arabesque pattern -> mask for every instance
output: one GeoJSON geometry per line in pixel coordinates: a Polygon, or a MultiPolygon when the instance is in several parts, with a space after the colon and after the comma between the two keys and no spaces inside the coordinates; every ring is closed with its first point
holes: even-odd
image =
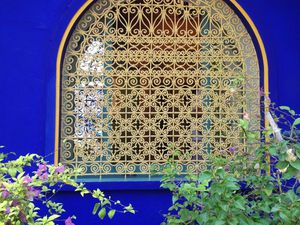
{"type": "MultiPolygon", "coordinates": [[[[259,117],[259,68],[257,55],[250,36],[241,21],[231,8],[222,0],[132,0],[118,1],[100,0],[94,2],[77,23],[66,47],[62,69],[61,87],[62,93],[61,105],[60,162],[72,168],[82,168],[83,176],[102,177],[108,175],[120,175],[124,177],[139,175],[151,176],[152,169],[159,171],[173,151],[169,144],[179,149],[182,154],[178,156],[179,168],[182,172],[188,171],[197,172],[209,164],[208,159],[210,154],[221,154],[231,157],[230,148],[244,149],[244,141],[237,124],[243,113],[248,112],[251,117],[259,117]]],[[[255,128],[260,124],[251,124],[255,128]]]]}

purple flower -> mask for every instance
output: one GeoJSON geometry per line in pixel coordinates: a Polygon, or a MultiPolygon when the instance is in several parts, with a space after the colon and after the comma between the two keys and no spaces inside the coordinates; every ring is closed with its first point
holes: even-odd
{"type": "Polygon", "coordinates": [[[7,207],[5,211],[5,214],[10,214],[11,210],[10,211],[10,207],[7,207]]]}
{"type": "Polygon", "coordinates": [[[58,166],[55,170],[56,173],[64,173],[65,169],[64,165],[60,166],[58,166]]]}
{"type": "Polygon", "coordinates": [[[48,180],[48,173],[46,172],[39,176],[40,179],[45,182],[46,181],[48,180]]]}
{"type": "Polygon", "coordinates": [[[39,197],[39,196],[41,192],[40,190],[36,189],[33,187],[28,187],[28,190],[26,194],[28,199],[28,200],[33,201],[33,199],[39,197]]]}
{"type": "Polygon", "coordinates": [[[230,153],[233,154],[236,152],[237,148],[235,147],[230,147],[229,150],[230,153]]]}
{"type": "Polygon", "coordinates": [[[19,202],[17,200],[13,200],[11,204],[11,207],[15,207],[19,205],[19,202]]]}
{"type": "Polygon", "coordinates": [[[19,215],[20,220],[24,223],[28,222],[27,221],[26,215],[24,213],[20,212],[19,215]]]}
{"type": "Polygon", "coordinates": [[[2,191],[2,198],[6,199],[7,198],[10,196],[10,192],[9,191],[5,189],[5,190],[2,191]]]}
{"type": "Polygon", "coordinates": [[[26,184],[28,184],[32,182],[34,180],[28,175],[26,175],[23,179],[23,183],[26,184]]]}
{"type": "Polygon", "coordinates": [[[43,174],[43,172],[47,171],[47,168],[46,164],[39,164],[38,166],[37,175],[39,176],[43,174]]]}
{"type": "Polygon", "coordinates": [[[65,221],[65,225],[75,225],[72,221],[72,220],[69,216],[65,221]]]}

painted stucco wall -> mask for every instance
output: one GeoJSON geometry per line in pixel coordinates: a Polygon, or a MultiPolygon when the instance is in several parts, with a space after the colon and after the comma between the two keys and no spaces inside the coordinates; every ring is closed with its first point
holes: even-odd
{"type": "MultiPolygon", "coordinates": [[[[46,156],[49,161],[53,160],[55,107],[55,80],[56,56],[61,37],[70,19],[84,2],[84,0],[0,0],[0,114],[0,145],[5,145],[7,151],[13,151],[20,153],[35,152],[46,156]]],[[[284,1],[280,0],[239,0],[238,2],[245,8],[255,23],[264,41],[268,56],[270,71],[270,83],[271,99],[281,105],[289,105],[300,113],[300,73],[299,69],[300,63],[300,0],[294,0],[284,1]]],[[[136,183],[108,183],[90,184],[91,187],[102,187],[115,198],[127,203],[132,203],[138,211],[137,215],[119,215],[110,223],[102,224],[144,225],[156,225],[162,221],[162,215],[170,204],[170,197],[168,193],[158,189],[159,184],[150,182],[136,183]]],[[[99,224],[97,218],[87,216],[92,209],[92,201],[83,199],[65,190],[59,197],[65,202],[66,208],[78,216],[77,224],[84,225],[99,224]]]]}

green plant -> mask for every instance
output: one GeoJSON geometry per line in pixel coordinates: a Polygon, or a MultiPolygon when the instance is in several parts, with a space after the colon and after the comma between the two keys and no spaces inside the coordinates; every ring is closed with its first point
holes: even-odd
{"type": "MultiPolygon", "coordinates": [[[[61,165],[56,166],[47,164],[40,155],[32,154],[28,154],[24,156],[20,156],[16,159],[10,160],[7,159],[8,155],[1,153],[0,156],[0,225],[21,225],[25,224],[32,225],[54,225],[56,221],[59,221],[65,211],[62,203],[55,202],[53,199],[54,195],[65,185],[74,186],[74,190],[84,196],[88,194],[97,200],[97,203],[94,205],[93,214],[97,214],[101,220],[106,216],[113,218],[116,212],[124,212],[136,213],[131,205],[125,206],[119,201],[113,201],[110,197],[106,197],[101,190],[88,190],[83,183],[76,183],[73,178],[80,174],[80,170],[73,171],[61,165]],[[39,202],[48,209],[47,215],[40,215],[43,211],[35,205],[39,202]]],[[[74,225],[71,219],[75,219],[75,215],[64,220],[66,225],[74,225]]]]}
{"type": "Polygon", "coordinates": [[[218,225],[225,224],[231,225],[238,224],[274,224],[291,225],[300,224],[300,199],[297,195],[297,188],[299,187],[300,175],[300,152],[299,133],[296,126],[300,124],[299,116],[288,107],[276,107],[271,105],[275,122],[281,124],[290,128],[286,135],[281,136],[277,127],[263,129],[262,131],[254,131],[249,128],[250,121],[247,114],[240,121],[240,127],[247,139],[246,151],[233,148],[229,149],[234,158],[230,161],[226,156],[227,152],[211,158],[212,166],[198,174],[190,174],[181,179],[178,175],[176,157],[178,153],[176,150],[164,170],[161,187],[168,189],[172,192],[172,205],[165,217],[165,221],[161,224],[214,224],[218,225]]]}

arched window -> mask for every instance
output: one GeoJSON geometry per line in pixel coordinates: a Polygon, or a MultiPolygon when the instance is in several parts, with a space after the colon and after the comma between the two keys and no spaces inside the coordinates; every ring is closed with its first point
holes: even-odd
{"type": "MultiPolygon", "coordinates": [[[[59,161],[71,168],[81,168],[85,177],[102,177],[109,176],[120,177],[151,176],[152,170],[159,171],[175,148],[181,152],[177,159],[182,172],[188,171],[197,172],[209,164],[208,159],[210,154],[222,154],[232,158],[229,149],[234,148],[244,152],[244,138],[237,125],[245,111],[253,118],[260,117],[259,97],[260,71],[257,53],[249,33],[235,12],[222,0],[98,0],[86,4],[85,9],[71,26],[67,37],[63,42],[63,49],[59,66],[59,81],[60,100],[58,144],[59,154],[59,161]]],[[[254,128],[260,124],[250,124],[254,128]]]]}

